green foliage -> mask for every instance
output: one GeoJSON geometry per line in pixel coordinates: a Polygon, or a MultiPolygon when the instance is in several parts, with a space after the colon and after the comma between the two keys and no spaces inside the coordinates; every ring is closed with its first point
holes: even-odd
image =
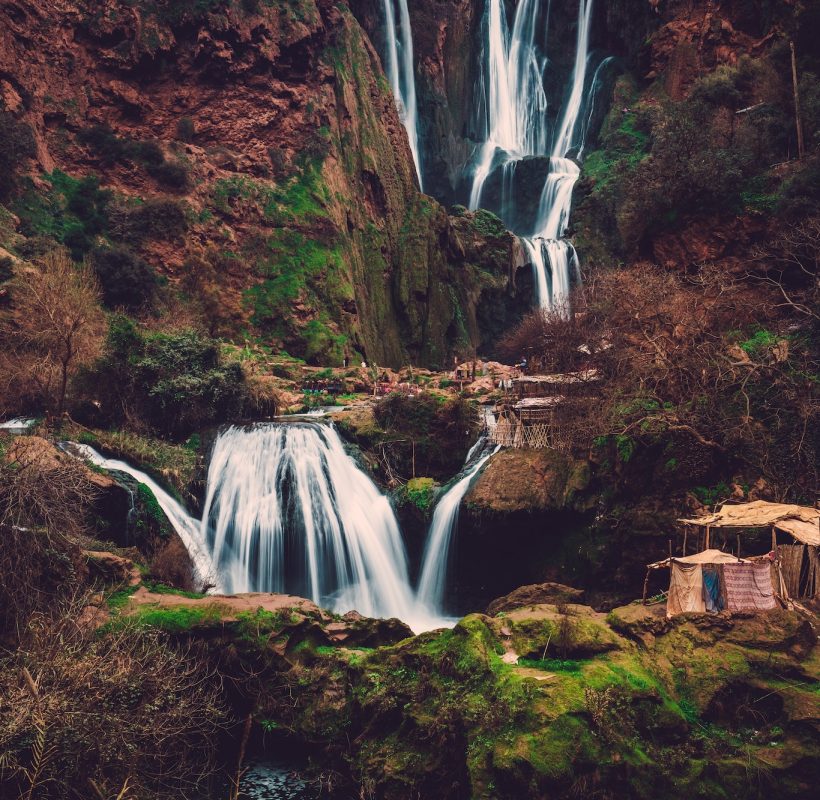
{"type": "Polygon", "coordinates": [[[193,141],[196,132],[194,122],[192,118],[188,116],[184,116],[177,122],[176,133],[178,139],[184,142],[189,142],[193,141]]]}
{"type": "Polygon", "coordinates": [[[13,268],[14,260],[8,256],[0,258],[0,283],[4,282],[10,279],[14,275],[13,268]]]}
{"type": "Polygon", "coordinates": [[[17,122],[12,115],[4,110],[0,110],[0,201],[4,201],[10,196],[17,186],[17,173],[24,162],[35,155],[36,151],[33,133],[30,127],[26,124],[17,122]]]}
{"type": "Polygon", "coordinates": [[[411,398],[394,392],[377,403],[374,410],[376,419],[383,432],[382,445],[394,470],[408,479],[419,473],[438,480],[450,478],[459,471],[468,450],[474,439],[477,422],[473,406],[464,398],[449,398],[429,391],[411,398]]]}
{"type": "Polygon", "coordinates": [[[51,188],[45,195],[40,194],[31,183],[13,205],[13,210],[21,219],[20,231],[28,237],[47,237],[69,248],[74,259],[79,260],[92,246],[96,238],[106,230],[108,223],[108,207],[111,197],[111,191],[100,189],[98,176],[90,175],[80,178],[74,178],[56,169],[52,174],[45,177],[51,182],[51,188]]]}
{"type": "Polygon", "coordinates": [[[179,191],[187,189],[189,184],[188,167],[180,161],[167,161],[160,145],[153,141],[137,141],[119,137],[106,125],[100,125],[81,131],[77,138],[90,149],[105,166],[112,166],[117,163],[130,162],[141,165],[147,172],[166,188],[179,191]]]}
{"type": "Polygon", "coordinates": [[[732,492],[730,488],[725,482],[721,481],[711,488],[699,486],[693,489],[693,493],[698,499],[702,503],[707,506],[713,506],[731,496],[732,492]]]}
{"type": "Polygon", "coordinates": [[[404,487],[404,494],[408,502],[415,506],[421,513],[427,513],[431,508],[435,491],[435,481],[431,478],[411,478],[404,487]]]}
{"type": "Polygon", "coordinates": [[[123,417],[126,408],[158,431],[179,436],[188,435],[194,430],[241,414],[248,399],[247,389],[241,367],[237,362],[223,363],[218,342],[195,332],[141,334],[129,319],[118,316],[112,319],[104,356],[99,361],[89,377],[98,387],[98,396],[105,397],[104,410],[114,421],[123,417]],[[99,391],[100,386],[106,386],[107,392],[99,391]]]}
{"type": "Polygon", "coordinates": [[[105,304],[110,308],[121,307],[130,310],[141,308],[153,299],[157,283],[157,277],[152,267],[135,253],[126,247],[114,246],[94,247],[91,253],[91,261],[100,283],[105,304]]]}
{"type": "Polygon", "coordinates": [[[759,329],[748,339],[739,343],[739,347],[752,357],[758,357],[764,354],[769,350],[777,343],[778,339],[777,335],[765,329],[759,329]]]}
{"type": "Polygon", "coordinates": [[[177,201],[169,199],[151,199],[119,206],[112,211],[113,225],[118,236],[130,242],[139,243],[146,239],[157,239],[169,241],[179,241],[188,228],[188,223],[185,207],[177,201]]]}
{"type": "Polygon", "coordinates": [[[624,435],[616,435],[615,439],[616,447],[620,460],[624,463],[628,463],[632,457],[635,451],[636,445],[635,441],[631,437],[624,435]]]}

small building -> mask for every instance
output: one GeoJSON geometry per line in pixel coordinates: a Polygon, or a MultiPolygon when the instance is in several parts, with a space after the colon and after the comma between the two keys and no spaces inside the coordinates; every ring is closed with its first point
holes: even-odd
{"type": "Polygon", "coordinates": [[[585,387],[600,382],[602,376],[597,369],[588,369],[577,372],[540,375],[523,375],[513,379],[513,393],[520,399],[536,397],[544,397],[572,392],[582,392],[585,387]]]}
{"type": "Polygon", "coordinates": [[[765,501],[753,501],[748,503],[723,505],[718,511],[702,517],[678,520],[686,526],[684,533],[684,556],[687,530],[691,525],[695,528],[698,538],[708,548],[716,532],[735,535],[739,555],[743,530],[767,528],[771,530],[771,550],[776,568],[776,578],[775,582],[777,593],[786,600],[820,598],[820,509],[792,504],[773,503],[765,501]]]}
{"type": "Polygon", "coordinates": [[[725,505],[716,512],[701,517],[678,520],[685,525],[682,554],[647,565],[643,599],[645,603],[651,571],[660,568],[670,568],[670,580],[667,601],[667,617],[686,612],[761,611],[775,608],[778,603],[793,608],[795,601],[820,597],[820,510],[804,506],[754,501],[749,503],[725,505]],[[741,557],[741,532],[761,528],[771,529],[771,550],[765,555],[741,557]],[[732,543],[727,533],[734,533],[736,550],[734,554],[713,547],[714,541],[722,535],[724,547],[732,543]],[[695,527],[698,553],[686,555],[689,527],[695,527]]]}

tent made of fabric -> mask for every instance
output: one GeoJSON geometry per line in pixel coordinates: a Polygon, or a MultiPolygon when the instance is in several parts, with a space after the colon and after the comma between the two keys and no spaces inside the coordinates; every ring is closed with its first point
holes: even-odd
{"type": "Polygon", "coordinates": [[[683,523],[710,528],[739,527],[773,527],[789,534],[795,539],[806,544],[816,546],[820,545],[820,510],[811,507],[788,504],[772,503],[765,501],[754,501],[748,503],[725,505],[714,513],[703,517],[680,519],[683,523]]]}

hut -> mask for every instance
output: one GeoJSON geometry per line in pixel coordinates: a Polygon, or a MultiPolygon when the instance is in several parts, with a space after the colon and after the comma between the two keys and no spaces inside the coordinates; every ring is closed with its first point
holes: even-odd
{"type": "MultiPolygon", "coordinates": [[[[740,555],[742,530],[769,528],[771,532],[771,547],[775,568],[775,584],[779,594],[785,599],[810,599],[820,596],[820,510],[812,507],[761,501],[754,501],[748,503],[725,505],[713,513],[702,517],[678,520],[687,527],[694,526],[698,533],[698,540],[703,542],[705,548],[709,549],[714,531],[735,532],[737,541],[737,554],[740,555]]],[[[684,556],[686,545],[686,529],[684,535],[684,556]]]]}
{"type": "Polygon", "coordinates": [[[588,369],[577,372],[540,375],[523,375],[513,379],[513,392],[519,399],[543,397],[574,392],[581,393],[586,386],[600,382],[602,377],[599,371],[595,369],[588,369]]]}
{"type": "Polygon", "coordinates": [[[771,610],[777,606],[772,577],[773,561],[769,556],[747,559],[715,549],[709,549],[689,556],[671,557],[648,565],[647,576],[644,586],[644,603],[650,573],[653,569],[670,568],[670,580],[667,598],[667,616],[671,617],[685,612],[704,613],[717,613],[724,610],[735,611],[760,611],[771,610]]]}

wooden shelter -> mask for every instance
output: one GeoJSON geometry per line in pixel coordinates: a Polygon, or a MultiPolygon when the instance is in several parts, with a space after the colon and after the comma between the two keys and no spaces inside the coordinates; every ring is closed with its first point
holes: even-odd
{"type": "Polygon", "coordinates": [[[735,530],[737,534],[737,556],[741,555],[741,530],[767,528],[771,529],[771,552],[773,557],[776,591],[785,599],[803,599],[820,597],[820,509],[792,504],[771,503],[766,501],[754,501],[748,503],[725,505],[711,514],[696,518],[687,518],[679,520],[684,526],[683,556],[686,556],[687,535],[690,526],[696,527],[698,544],[708,551],[712,542],[712,532],[716,530],[735,530]]]}
{"type": "Polygon", "coordinates": [[[776,607],[772,558],[768,555],[755,558],[743,558],[715,549],[709,549],[688,556],[672,557],[647,565],[647,574],[644,584],[643,601],[645,605],[649,577],[653,569],[668,568],[670,572],[670,581],[667,596],[667,616],[671,617],[681,613],[717,613],[722,610],[743,611],[766,611],[776,607]]]}
{"type": "Polygon", "coordinates": [[[513,392],[519,399],[545,397],[580,390],[587,385],[599,382],[602,376],[597,369],[588,369],[577,372],[540,375],[523,375],[513,379],[513,392]]]}

